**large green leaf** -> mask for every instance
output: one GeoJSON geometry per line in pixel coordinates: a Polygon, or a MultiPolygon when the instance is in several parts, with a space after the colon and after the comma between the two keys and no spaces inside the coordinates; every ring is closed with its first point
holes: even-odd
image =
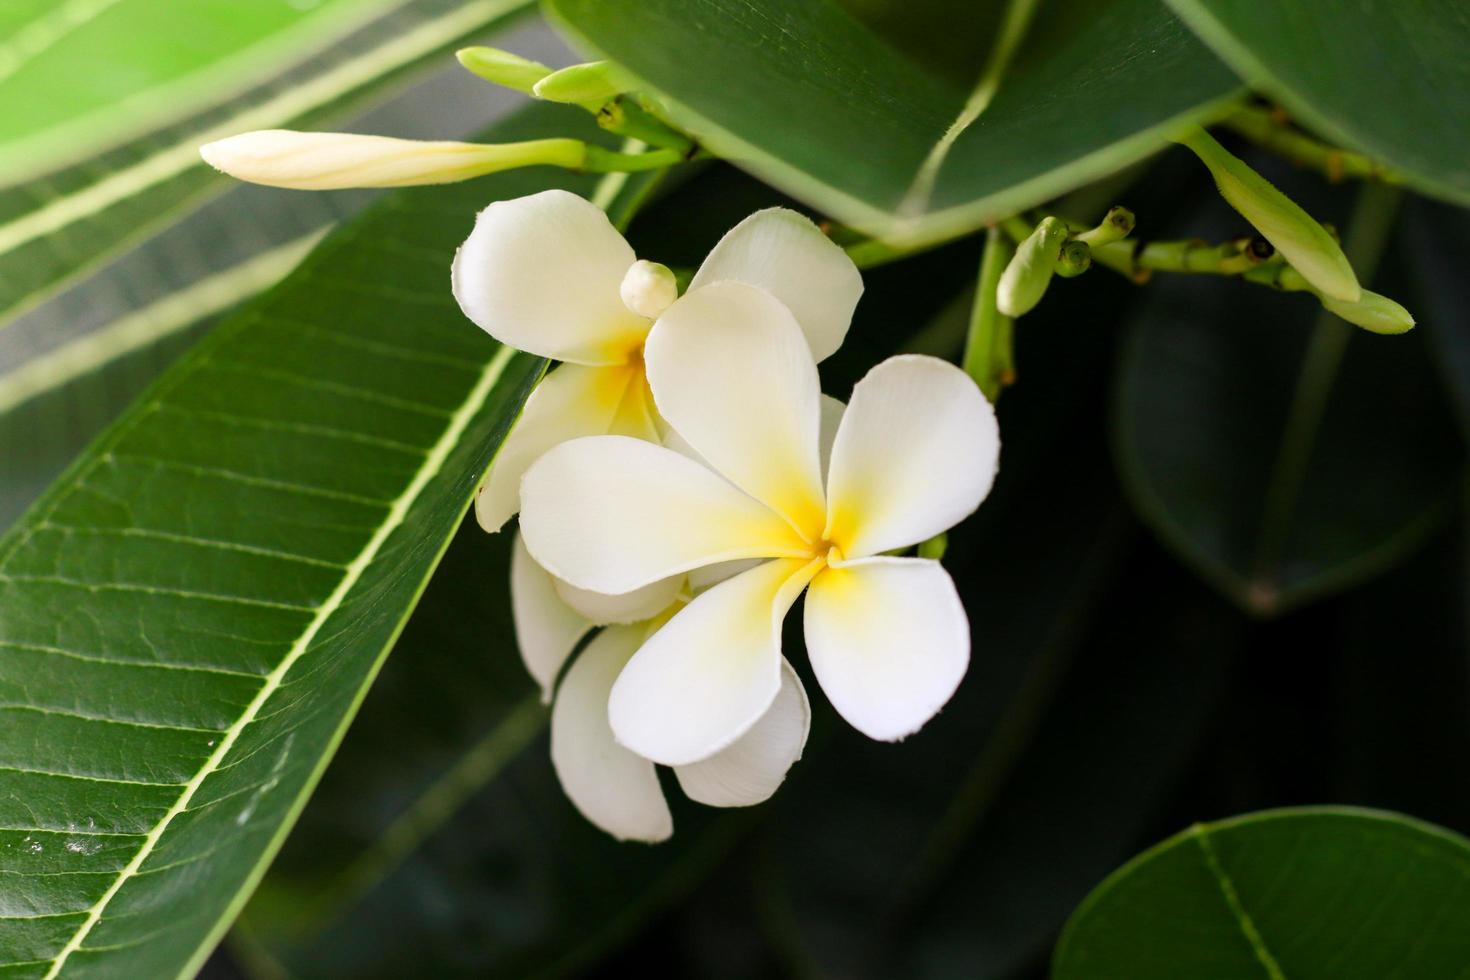
{"type": "Polygon", "coordinates": [[[1302,980],[1379,980],[1386,977],[1463,978],[1470,952],[1470,842],[1441,828],[1386,812],[1323,807],[1272,811],[1196,826],[1144,853],[1104,881],[1076,911],[1059,943],[1054,962],[1054,980],[1175,980],[1236,980],[1247,977],[1302,980]]]}
{"type": "MultiPolygon", "coordinates": [[[[1114,430],[1117,462],[1135,506],[1168,546],[1245,609],[1266,616],[1361,581],[1405,556],[1447,514],[1459,476],[1462,455],[1420,331],[1397,337],[1371,335],[1324,314],[1310,297],[1276,294],[1241,282],[1160,277],[1151,282],[1119,362],[1114,430]]],[[[1365,212],[1348,229],[1350,251],[1355,237],[1370,233],[1382,245],[1388,227],[1365,212]]]]}
{"type": "MultiPolygon", "coordinates": [[[[0,819],[7,884],[0,909],[0,960],[12,976],[167,976],[197,967],[251,890],[316,781],[467,506],[478,475],[540,372],[541,362],[501,348],[463,319],[448,292],[446,271],[456,244],[486,201],[554,186],[590,189],[586,179],[520,171],[476,183],[396,194],[322,245],[287,282],[222,325],[170,372],[0,542],[0,688],[6,705],[0,735],[0,819]]],[[[529,115],[494,132],[511,139],[593,129],[575,116],[552,112],[529,115]]]]}
{"type": "Polygon", "coordinates": [[[0,14],[0,120],[0,187],[84,158],[219,99],[278,70],[284,64],[322,50],[351,29],[408,0],[318,0],[312,3],[239,3],[234,0],[194,0],[184,5],[152,0],[11,0],[0,14]]]}
{"type": "Polygon", "coordinates": [[[1276,99],[1323,135],[1366,153],[1399,170],[1418,188],[1470,205],[1470,109],[1470,15],[1458,0],[1376,0],[1348,5],[1321,0],[1266,4],[1256,0],[1168,0],[1171,6],[1219,56],[1249,82],[1276,99]]]}
{"type": "MultiPolygon", "coordinates": [[[[345,38],[333,49],[220,105],[151,132],[145,137],[30,182],[0,190],[0,326],[112,254],[177,219],[232,184],[202,163],[198,153],[200,144],[245,130],[287,126],[314,128],[338,122],[369,99],[391,91],[423,66],[443,57],[455,43],[525,6],[528,0],[417,0],[345,38]]],[[[306,228],[318,227],[341,214],[333,204],[318,198],[300,200],[298,221],[306,228]]],[[[113,63],[105,60],[84,76],[106,76],[113,63]]],[[[249,223],[251,211],[247,207],[234,220],[249,223]]]]}
{"type": "MultiPolygon", "coordinates": [[[[1208,119],[1236,92],[1237,81],[1157,0],[1045,0],[1035,13],[1029,34],[995,85],[979,62],[965,76],[969,91],[904,56],[834,4],[819,0],[547,0],[547,7],[579,46],[618,62],[665,97],[672,115],[710,148],[809,204],[877,236],[911,244],[953,236],[1035,204],[1138,160],[1161,146],[1170,131],[1187,122],[1208,119]]],[[[970,11],[954,27],[938,22],[931,31],[969,30],[970,11]]],[[[997,21],[991,4],[983,22],[997,21]]]]}

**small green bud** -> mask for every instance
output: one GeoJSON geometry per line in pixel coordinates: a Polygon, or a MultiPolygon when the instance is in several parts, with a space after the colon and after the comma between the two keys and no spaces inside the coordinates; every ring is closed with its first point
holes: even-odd
{"type": "Polygon", "coordinates": [[[1221,196],[1256,228],[1306,280],[1325,296],[1348,303],[1358,301],[1362,291],[1349,261],[1334,236],[1299,206],[1222,146],[1201,128],[1196,127],[1177,140],[1193,151],[1211,172],[1221,196]]]}
{"type": "Polygon", "coordinates": [[[1065,223],[1055,217],[1047,217],[1040,222],[1028,237],[1018,244],[1015,254],[1003,272],[997,287],[997,309],[1008,317],[1019,317],[1030,311],[1040,300],[1046,291],[1060,255],[1061,247],[1068,233],[1065,223]]]}
{"type": "Polygon", "coordinates": [[[1061,277],[1068,278],[1077,276],[1085,272],[1090,268],[1092,261],[1091,250],[1087,243],[1074,239],[1065,242],[1061,247],[1060,255],[1055,265],[1055,273],[1061,277]]]}
{"type": "Polygon", "coordinates": [[[1364,289],[1358,302],[1348,303],[1325,296],[1320,297],[1323,307],[1348,322],[1374,333],[1392,335],[1404,333],[1415,327],[1415,320],[1406,308],[1392,299],[1364,289]]]}
{"type": "Polygon", "coordinates": [[[1135,215],[1127,209],[1119,206],[1114,206],[1107,213],[1098,226],[1076,236],[1076,240],[1083,242],[1090,247],[1097,247],[1121,240],[1131,234],[1135,226],[1135,215]]]}
{"type": "Polygon", "coordinates": [[[495,84],[530,95],[537,83],[553,71],[550,67],[503,50],[487,47],[470,47],[456,51],[456,57],[462,66],[474,74],[495,84]]]}
{"type": "Polygon", "coordinates": [[[606,60],[570,66],[548,74],[535,84],[533,94],[538,98],[554,102],[593,106],[602,104],[629,90],[631,85],[625,74],[606,60]]]}
{"type": "Polygon", "coordinates": [[[937,535],[920,543],[917,548],[917,557],[937,561],[942,559],[947,549],[947,534],[942,532],[937,535]]]}

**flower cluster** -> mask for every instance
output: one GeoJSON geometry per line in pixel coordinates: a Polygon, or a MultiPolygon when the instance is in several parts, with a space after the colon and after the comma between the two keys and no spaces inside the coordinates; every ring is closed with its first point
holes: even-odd
{"type": "Polygon", "coordinates": [[[552,191],[487,207],[454,261],[453,288],[465,315],[507,345],[563,361],[537,388],[492,466],[475,508],[482,526],[495,531],[520,509],[512,572],[513,605],[522,656],[552,707],[552,757],[566,792],[588,819],[619,838],[655,841],[673,830],[654,765],[669,765],[689,797],[716,806],[750,805],[770,797],[804,748],[810,715],[806,693],[780,646],[784,616],[805,590],[805,643],[814,676],[840,716],[872,739],[898,740],[916,731],[950,699],[969,665],[969,624],[952,581],[936,561],[900,554],[958,523],[981,503],[995,475],[1000,441],[992,408],[966,373],[937,358],[900,355],[878,365],[855,387],[847,407],[820,393],[817,363],[841,345],[863,286],[855,265],[806,218],[778,208],[748,217],[718,243],[680,297],[668,269],[640,260],[599,209],[572,194],[552,191]],[[599,632],[555,681],[586,635],[599,632]]]}

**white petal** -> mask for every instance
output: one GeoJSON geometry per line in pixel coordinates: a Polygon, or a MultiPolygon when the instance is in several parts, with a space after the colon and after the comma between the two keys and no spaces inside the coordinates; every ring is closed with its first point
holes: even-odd
{"type": "Polygon", "coordinates": [[[577,809],[592,823],[618,839],[657,842],[668,838],[672,832],[672,819],[653,764],[617,744],[608,723],[608,698],[615,681],[642,640],[643,630],[631,627],[610,627],[593,640],[572,665],[558,691],[551,722],[551,758],[564,790],[577,809]]]}
{"type": "Polygon", "coordinates": [[[520,481],[526,469],[549,449],[565,440],[615,431],[640,438],[655,438],[656,432],[647,420],[646,385],[641,369],[633,365],[597,368],[568,364],[551,371],[533,391],[522,412],[492,462],[484,484],[476,498],[475,514],[481,527],[493,533],[520,509],[520,481]],[[638,418],[645,419],[639,432],[638,418]]]}
{"type": "Polygon", "coordinates": [[[765,559],[746,559],[719,563],[692,570],[686,575],[691,594],[697,594],[762,563],[765,559]]]}
{"type": "Polygon", "coordinates": [[[780,691],[764,715],[742,736],[726,748],[702,761],[675,768],[675,773],[686,795],[698,802],[713,806],[749,806],[768,800],[780,785],[791,765],[800,759],[810,728],[810,705],[800,680],[788,662],[783,659],[780,691]]]}
{"type": "Polygon", "coordinates": [[[598,625],[634,623],[653,618],[671,605],[686,584],[686,576],[678,574],[657,581],[634,591],[619,595],[610,595],[577,588],[561,580],[552,578],[557,593],[564,603],[590,622],[598,625]]]}
{"type": "Polygon", "coordinates": [[[780,632],[783,617],[821,562],[786,559],[766,562],[701,594],[648,639],[621,674],[609,700],[609,716],[617,741],[642,756],[667,765],[684,765],[706,759],[741,737],[765,713],[781,688],[780,632]]]}
{"type": "Polygon", "coordinates": [[[828,483],[829,514],[825,537],[836,544],[845,558],[864,557],[916,544],[952,527],[978,507],[992,485],[998,465],[999,433],[992,407],[965,373],[947,362],[920,354],[892,357],[873,368],[855,387],[834,443],[828,483]]]}
{"type": "Polygon", "coordinates": [[[772,208],[750,215],[725,235],[711,251],[691,281],[690,290],[722,280],[740,281],[765,289],[789,308],[803,329],[814,358],[819,362],[838,350],[848,330],[855,306],[864,289],[861,276],[853,261],[810,220],[788,209],[772,208]]]}
{"type": "Polygon", "coordinates": [[[548,451],[527,472],[522,483],[521,529],[532,556],[553,575],[579,588],[609,594],[628,593],[658,580],[709,564],[741,558],[808,556],[810,549],[783,520],[705,467],[664,447],[618,435],[571,440],[548,451]]]}
{"type": "Polygon", "coordinates": [[[456,254],[452,270],[453,291],[465,315],[501,343],[545,357],[591,365],[623,364],[645,336],[650,322],[628,311],[619,295],[622,280],[635,259],[634,252],[598,207],[567,191],[549,190],[534,195],[493,203],[478,215],[474,229],[456,254]]]}
{"type": "Polygon", "coordinates": [[[837,432],[846,410],[846,403],[823,393],[820,402],[819,460],[824,483],[829,472],[831,455],[837,432]]]}
{"type": "Polygon", "coordinates": [[[543,703],[549,703],[558,672],[579,641],[592,627],[591,623],[560,599],[553,585],[553,578],[532,559],[518,534],[513,544],[510,577],[512,613],[518,647],[528,671],[541,688],[543,703]]]}
{"type": "Polygon", "coordinates": [[[967,617],[949,574],[935,561],[904,558],[870,558],[825,569],[812,581],[805,605],[804,626],[809,658],[820,686],[841,716],[871,739],[896,741],[918,730],[949,700],[963,677],[969,662],[970,635],[967,617]]]}
{"type": "Polygon", "coordinates": [[[697,453],[726,478],[779,513],[813,539],[820,533],[824,518],[819,456],[820,392],[816,366],[791,313],[767,292],[741,283],[720,282],[686,294],[660,318],[649,337],[645,354],[647,375],[659,413],[697,453]]]}

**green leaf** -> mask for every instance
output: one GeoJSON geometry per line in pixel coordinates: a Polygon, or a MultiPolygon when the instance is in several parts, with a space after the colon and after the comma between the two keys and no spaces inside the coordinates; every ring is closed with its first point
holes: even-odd
{"type": "Polygon", "coordinates": [[[1058,944],[1053,966],[1053,980],[1175,980],[1235,980],[1245,977],[1303,980],[1377,980],[1384,977],[1447,977],[1460,975],[1470,958],[1470,842],[1441,828],[1388,812],[1324,807],[1269,811],[1193,827],[1144,853],[1106,879],[1075,912],[1058,944]]]}
{"type": "MultiPolygon", "coordinates": [[[[15,862],[0,907],[0,962],[14,975],[165,976],[196,969],[254,886],[318,778],[469,502],[479,475],[543,365],[500,347],[462,318],[448,290],[446,272],[455,247],[485,202],[554,186],[590,191],[589,179],[521,171],[463,185],[396,194],[325,242],[288,281],[220,326],[119,421],[0,543],[0,687],[6,706],[0,733],[0,816],[15,862]]],[[[491,138],[515,139],[594,128],[581,120],[547,111],[497,127],[491,138]]]]}
{"type": "MultiPolygon", "coordinates": [[[[391,90],[419,67],[441,58],[459,41],[524,7],[528,0],[479,0],[458,4],[445,0],[415,0],[398,13],[361,29],[326,53],[225,103],[149,133],[146,137],[27,183],[0,189],[0,326],[122,248],[182,217],[232,184],[203,163],[197,151],[200,144],[245,130],[290,126],[312,128],[339,121],[370,98],[391,90]]],[[[310,212],[317,212],[316,227],[339,215],[331,202],[304,198],[299,205],[307,228],[310,212]]],[[[102,74],[125,67],[103,60],[95,70],[102,74]]],[[[144,5],[126,0],[118,10],[144,5]]],[[[162,37],[177,37],[176,27],[162,37]]]]}
{"type": "Polygon", "coordinates": [[[876,236],[911,245],[959,235],[1119,169],[1151,153],[1181,124],[1210,120],[1236,94],[1237,81],[1155,0],[1047,0],[1034,14],[1029,32],[1007,64],[972,65],[964,86],[932,74],[825,0],[549,0],[548,10],[586,52],[614,60],[665,98],[671,116],[710,148],[815,208],[876,236]]]}
{"type": "Polygon", "coordinates": [[[1464,204],[1470,204],[1470,95],[1470,19],[1453,0],[1415,0],[1349,5],[1315,2],[1264,5],[1257,0],[1168,0],[1170,5],[1214,52],[1252,85],[1271,96],[1325,137],[1363,152],[1400,171],[1419,189],[1464,204]]]}
{"type": "MultiPolygon", "coordinates": [[[[1115,452],[1126,488],[1141,516],[1178,555],[1245,610],[1267,616],[1362,581],[1406,556],[1446,516],[1459,475],[1461,454],[1420,331],[1393,337],[1368,334],[1326,314],[1307,296],[1278,294],[1239,282],[1160,276],[1150,283],[1119,362],[1114,417],[1115,452]]],[[[1349,254],[1356,236],[1387,237],[1387,225],[1362,212],[1349,226],[1349,254]]],[[[1372,266],[1359,253],[1354,260],[1361,270],[1372,266]]]]}
{"type": "Polygon", "coordinates": [[[0,101],[7,109],[0,121],[0,187],[70,164],[229,96],[241,87],[268,77],[284,64],[313,55],[373,17],[406,4],[407,0],[321,0],[313,4],[239,3],[232,0],[194,0],[186,6],[159,5],[148,0],[78,0],[60,5],[52,0],[14,0],[0,16],[0,101]]]}

